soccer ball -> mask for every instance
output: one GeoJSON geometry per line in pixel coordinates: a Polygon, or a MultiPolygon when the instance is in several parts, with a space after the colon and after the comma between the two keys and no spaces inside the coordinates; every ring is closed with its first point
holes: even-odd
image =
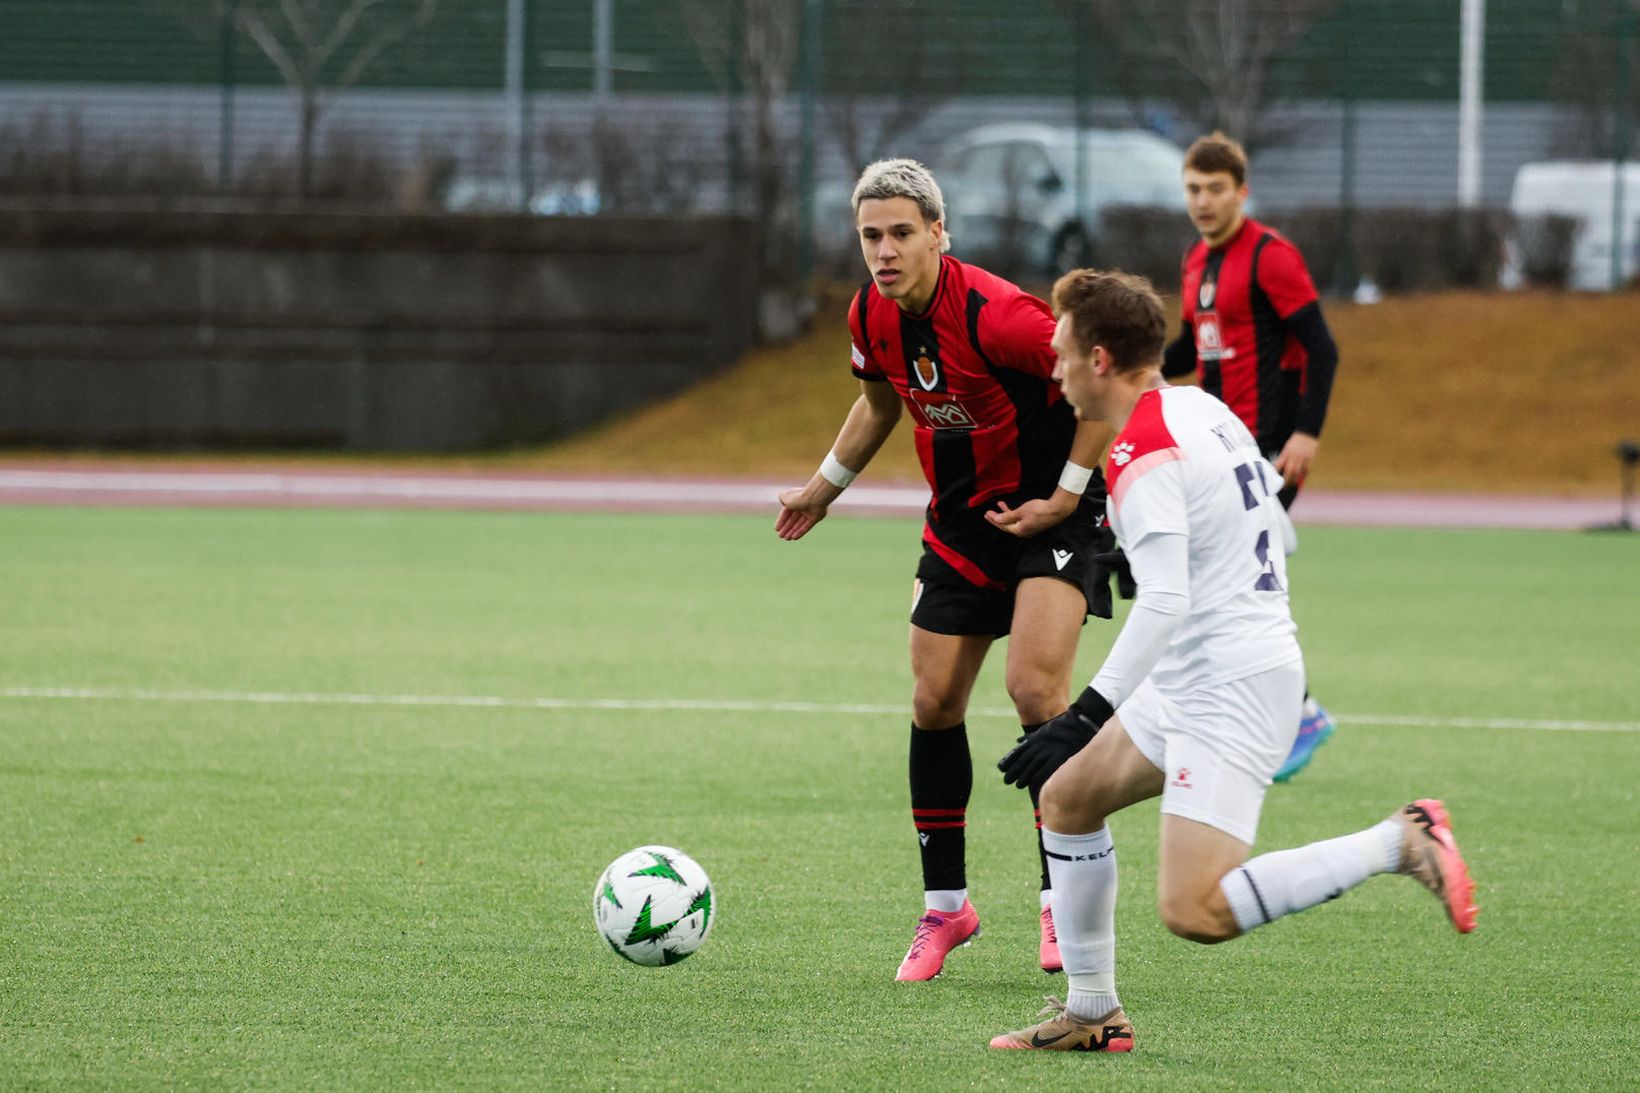
{"type": "Polygon", "coordinates": [[[653,844],[633,850],[617,858],[601,875],[594,890],[594,917],[598,930],[616,954],[634,963],[647,966],[664,966],[680,962],[703,945],[718,914],[712,885],[702,867],[682,851],[653,844]]]}

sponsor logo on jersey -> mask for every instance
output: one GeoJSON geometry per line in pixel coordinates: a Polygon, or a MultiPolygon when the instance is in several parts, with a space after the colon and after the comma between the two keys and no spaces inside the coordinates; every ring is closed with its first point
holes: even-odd
{"type": "Polygon", "coordinates": [[[1132,460],[1134,451],[1134,446],[1132,442],[1123,442],[1114,446],[1111,455],[1111,460],[1117,467],[1122,467],[1132,460]]]}
{"type": "Polygon", "coordinates": [[[1055,548],[1052,553],[1057,569],[1062,571],[1073,556],[1073,552],[1061,549],[1055,548]]]}
{"type": "Polygon", "coordinates": [[[962,404],[954,401],[938,403],[917,403],[931,427],[935,429],[970,429],[976,426],[975,421],[962,404]]]}
{"type": "Polygon", "coordinates": [[[851,343],[851,362],[856,369],[863,369],[865,365],[865,359],[864,354],[858,346],[851,343]]]}
{"type": "Polygon", "coordinates": [[[1198,355],[1202,360],[1219,360],[1233,355],[1223,344],[1218,314],[1213,311],[1203,311],[1198,314],[1195,322],[1196,344],[1198,355]]]}
{"type": "Polygon", "coordinates": [[[939,384],[939,364],[929,356],[926,347],[920,345],[915,363],[915,369],[918,380],[924,390],[931,391],[939,384]]]}

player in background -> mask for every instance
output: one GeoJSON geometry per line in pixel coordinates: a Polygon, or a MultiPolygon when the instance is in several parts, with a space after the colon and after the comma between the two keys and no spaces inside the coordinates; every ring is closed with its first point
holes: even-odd
{"type": "MultiPolygon", "coordinates": [[[[1202,388],[1227,404],[1252,433],[1282,479],[1281,504],[1290,507],[1315,460],[1339,356],[1302,255],[1286,238],[1245,215],[1247,159],[1239,144],[1217,132],[1196,141],[1186,152],[1183,180],[1189,214],[1201,237],[1183,258],[1181,286],[1182,331],[1166,349],[1162,375],[1173,378],[1195,373],[1202,388]]],[[[1299,736],[1274,780],[1284,782],[1298,773],[1335,729],[1328,713],[1306,691],[1299,736]]]]}
{"type": "MultiPolygon", "coordinates": [[[[862,388],[829,453],[807,485],[783,491],[775,530],[785,541],[802,538],[873,457],[904,413],[911,417],[921,467],[931,489],[911,609],[910,655],[915,687],[909,761],[912,814],[920,846],[925,909],[896,979],[927,981],[941,972],[947,953],[979,932],[979,919],[967,892],[965,826],[973,775],[965,719],[971,689],[993,640],[1011,633],[1004,679],[1026,734],[1067,708],[1077,637],[1088,613],[1110,618],[1108,575],[1094,560],[1112,542],[1103,524],[1104,488],[1096,465],[1109,432],[1098,423],[1079,424],[1053,380],[1052,316],[1047,304],[998,277],[947,255],[943,197],[933,177],[921,164],[904,159],[875,162],[864,170],[853,193],[856,231],[870,277],[849,308],[853,371],[862,388]]],[[[1060,968],[1041,847],[1040,965],[1051,973],[1060,968]]]]}
{"type": "Polygon", "coordinates": [[[1410,873],[1438,897],[1460,933],[1474,927],[1473,887],[1440,800],[1420,799],[1361,832],[1249,859],[1266,789],[1297,733],[1304,669],[1288,602],[1283,541],[1292,528],[1276,497],[1281,481],[1242,422],[1220,401],[1196,387],[1168,387],[1160,372],[1165,326],[1163,307],[1147,280],[1123,274],[1077,269],[1054,285],[1055,340],[1065,394],[1083,420],[1102,420],[1117,431],[1108,461],[1109,517],[1138,583],[1136,600],[1102,667],[1070,709],[1026,738],[998,763],[1006,782],[1029,787],[1047,779],[1040,798],[1055,918],[1070,993],[1039,1025],[992,1039],[993,1048],[1131,1051],[1134,1031],[1115,990],[1115,929],[1117,860],[1106,817],[1141,800],[1162,797],[1158,908],[1168,929],[1200,943],[1217,943],[1338,896],[1377,873],[1410,873]]]}

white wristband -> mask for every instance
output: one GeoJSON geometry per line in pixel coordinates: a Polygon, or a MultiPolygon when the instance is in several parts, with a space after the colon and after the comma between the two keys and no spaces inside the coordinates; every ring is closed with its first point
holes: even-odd
{"type": "Polygon", "coordinates": [[[838,489],[845,489],[857,478],[858,472],[850,470],[838,460],[834,451],[827,454],[819,469],[819,474],[838,489]]]}
{"type": "Polygon", "coordinates": [[[1059,487],[1071,493],[1078,495],[1084,494],[1093,474],[1093,470],[1067,460],[1058,483],[1059,487]]]}

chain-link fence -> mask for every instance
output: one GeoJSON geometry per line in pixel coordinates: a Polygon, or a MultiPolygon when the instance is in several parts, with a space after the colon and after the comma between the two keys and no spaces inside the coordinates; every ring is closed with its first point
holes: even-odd
{"type": "MultiPolygon", "coordinates": [[[[1392,285],[1495,278],[1503,220],[1522,165],[1543,160],[1605,160],[1605,175],[1577,182],[1612,227],[1603,256],[1614,280],[1632,274],[1640,169],[1612,170],[1628,159],[1640,97],[1640,0],[1066,0],[1007,6],[984,0],[9,0],[0,7],[0,194],[365,202],[398,209],[509,210],[555,215],[747,212],[763,233],[771,267],[802,273],[848,252],[847,189],[860,165],[884,155],[910,155],[951,170],[953,145],[987,125],[1002,176],[1044,210],[1040,245],[1013,248],[1034,267],[1156,240],[1157,257],[1127,263],[1172,268],[1181,222],[1119,213],[1147,200],[1100,196],[1101,165],[1077,130],[1140,130],[1175,148],[1218,126],[1249,145],[1256,208],[1327,257],[1311,263],[1344,285],[1361,269],[1392,285]],[[1409,252],[1463,251],[1462,271],[1433,276],[1409,252]],[[1031,141],[1055,162],[1031,172],[1031,141]]],[[[952,185],[953,227],[978,198],[952,185]]],[[[1163,152],[1133,145],[1114,160],[1120,169],[1163,152]]]]}

